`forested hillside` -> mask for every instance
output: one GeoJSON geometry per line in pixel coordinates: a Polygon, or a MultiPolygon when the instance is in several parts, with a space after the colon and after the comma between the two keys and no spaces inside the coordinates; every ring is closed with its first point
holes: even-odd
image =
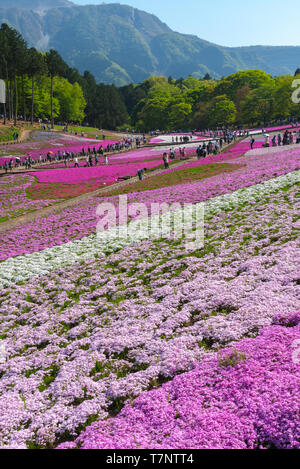
{"type": "MultiPolygon", "coordinates": [[[[207,76],[201,79],[191,76],[179,79],[160,77],[150,77],[138,84],[132,84],[118,88],[114,85],[98,84],[94,76],[87,70],[81,75],[78,70],[69,66],[55,50],[43,53],[34,48],[29,48],[21,35],[15,30],[4,24],[0,30],[0,77],[6,81],[7,97],[6,114],[10,120],[14,119],[16,125],[18,114],[32,121],[37,118],[48,119],[52,122],[82,122],[99,128],[116,129],[134,129],[144,132],[155,130],[199,129],[241,125],[247,126],[262,125],[270,121],[300,116],[300,105],[292,100],[294,76],[286,75],[274,77],[260,70],[241,71],[216,81],[207,76]]],[[[300,74],[298,68],[295,75],[300,74]]]]}
{"type": "Polygon", "coordinates": [[[125,5],[111,4],[78,6],[64,0],[51,1],[47,0],[2,0],[0,4],[0,23],[4,22],[20,31],[30,46],[34,46],[44,51],[52,48],[58,51],[67,63],[81,72],[88,70],[93,74],[98,82],[122,86],[132,82],[137,83],[155,75],[178,78],[190,75],[201,78],[208,73],[214,78],[220,78],[240,70],[260,69],[274,76],[294,72],[299,63],[300,47],[267,47],[263,46],[234,48],[229,48],[211,43],[192,35],[176,33],[153,15],[125,5]]]}

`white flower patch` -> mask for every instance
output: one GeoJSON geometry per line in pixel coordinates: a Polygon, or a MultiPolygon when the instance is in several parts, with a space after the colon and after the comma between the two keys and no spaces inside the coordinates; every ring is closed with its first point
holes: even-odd
{"type": "MultiPolygon", "coordinates": [[[[170,211],[159,216],[160,226],[157,231],[148,229],[149,225],[156,226],[158,221],[157,217],[146,218],[135,222],[131,222],[131,229],[127,230],[127,226],[123,226],[85,237],[80,240],[73,241],[62,245],[46,249],[42,251],[13,258],[9,258],[0,264],[0,289],[25,280],[46,275],[52,271],[87,260],[92,259],[96,256],[103,256],[108,252],[115,252],[127,246],[146,239],[156,239],[165,233],[161,231],[161,225],[165,226],[167,233],[169,228],[170,211]]],[[[192,210],[193,222],[197,224],[197,214],[204,205],[206,218],[226,210],[233,209],[252,200],[259,200],[264,196],[275,192],[285,187],[290,187],[300,182],[300,171],[296,171],[268,181],[208,200],[204,203],[196,204],[196,209],[192,210]]],[[[173,215],[173,224],[182,223],[182,210],[176,210],[173,215]]]]}
{"type": "Polygon", "coordinates": [[[286,153],[290,152],[294,150],[298,150],[300,154],[300,148],[299,144],[291,144],[293,145],[284,146],[268,147],[256,148],[248,151],[245,155],[247,157],[260,155],[258,156],[268,155],[276,153],[286,153]]]}

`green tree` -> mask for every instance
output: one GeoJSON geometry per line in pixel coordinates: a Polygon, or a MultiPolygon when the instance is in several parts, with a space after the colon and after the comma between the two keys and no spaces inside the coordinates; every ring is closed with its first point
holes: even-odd
{"type": "Polygon", "coordinates": [[[188,128],[189,124],[189,120],[191,115],[192,109],[192,105],[189,103],[184,101],[184,99],[180,100],[173,99],[170,104],[168,110],[168,114],[169,124],[170,128],[175,130],[180,129],[184,130],[188,128]]]}
{"type": "Polygon", "coordinates": [[[65,72],[66,74],[67,68],[65,63],[57,51],[56,51],[52,49],[50,51],[46,53],[46,60],[49,76],[50,74],[51,84],[51,92],[50,90],[51,98],[51,127],[54,128],[53,104],[53,89],[54,77],[57,76],[63,76],[65,72]]]}
{"type": "Polygon", "coordinates": [[[211,110],[211,104],[208,102],[202,102],[204,101],[197,103],[197,105],[195,108],[191,121],[191,127],[193,128],[200,129],[204,129],[208,127],[210,110],[211,110]]]}
{"type": "Polygon", "coordinates": [[[83,94],[82,90],[78,83],[71,84],[64,78],[59,77],[55,77],[54,82],[54,96],[58,99],[60,106],[60,118],[67,122],[79,122],[81,123],[85,116],[84,111],[86,104],[83,94]]]}
{"type": "Polygon", "coordinates": [[[293,115],[296,117],[299,115],[299,105],[295,104],[292,99],[292,95],[295,90],[292,85],[295,78],[289,75],[288,75],[275,78],[276,86],[274,93],[274,117],[279,118],[286,118],[293,115]]]}
{"type": "Polygon", "coordinates": [[[97,112],[95,123],[98,128],[109,128],[113,130],[122,125],[129,122],[129,117],[124,103],[117,89],[114,85],[107,85],[101,84],[97,87],[95,105],[97,112]]]}
{"type": "Polygon", "coordinates": [[[274,83],[270,85],[263,85],[256,89],[251,92],[243,102],[241,108],[241,117],[244,124],[253,123],[251,124],[257,123],[258,124],[262,123],[264,124],[272,119],[274,115],[275,103],[275,93],[276,89],[274,83]]]}
{"type": "Polygon", "coordinates": [[[2,24],[0,32],[1,54],[2,59],[6,72],[6,78],[8,94],[9,108],[9,115],[10,119],[14,118],[15,125],[17,124],[18,106],[18,96],[17,75],[24,72],[23,66],[24,68],[23,58],[26,54],[27,48],[26,42],[18,31],[10,27],[6,24],[2,24]]]}
{"type": "Polygon", "coordinates": [[[47,67],[45,57],[39,52],[35,48],[31,48],[28,52],[28,74],[31,78],[31,123],[33,126],[34,114],[34,90],[35,80],[37,76],[41,76],[47,74],[47,67]]]}
{"type": "MultiPolygon", "coordinates": [[[[35,86],[34,109],[34,116],[42,118],[44,120],[49,119],[51,112],[51,96],[50,89],[51,85],[50,81],[50,77],[46,75],[37,76],[35,80],[35,86]]],[[[59,99],[55,96],[53,96],[52,105],[53,111],[53,115],[54,119],[59,118],[60,116],[60,104],[59,99]]],[[[27,87],[28,85],[28,93],[30,96],[31,90],[31,81],[28,80],[27,87]]]]}
{"type": "Polygon", "coordinates": [[[227,127],[235,123],[237,112],[234,102],[230,100],[225,97],[221,97],[216,100],[215,104],[211,110],[209,120],[210,126],[214,127],[221,126],[225,126],[227,127]]]}
{"type": "Polygon", "coordinates": [[[230,99],[236,103],[237,96],[238,90],[244,87],[244,86],[248,86],[250,90],[256,89],[264,85],[269,85],[271,86],[275,83],[271,76],[260,70],[247,70],[245,71],[241,71],[224,78],[218,83],[215,89],[215,96],[222,95],[226,95],[230,99]]]}

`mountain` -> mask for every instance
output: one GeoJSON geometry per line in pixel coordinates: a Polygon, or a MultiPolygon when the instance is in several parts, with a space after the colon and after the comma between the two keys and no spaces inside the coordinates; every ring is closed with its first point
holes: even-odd
{"type": "Polygon", "coordinates": [[[205,41],[195,36],[182,34],[173,31],[155,16],[126,5],[110,4],[78,6],[66,0],[0,0],[0,23],[6,22],[21,33],[29,44],[44,50],[51,48],[57,49],[70,66],[78,68],[80,72],[88,70],[94,74],[97,80],[106,83],[114,83],[119,86],[132,82],[139,82],[152,75],[172,76],[176,78],[192,75],[200,78],[207,73],[216,78],[247,69],[260,69],[272,75],[294,73],[300,64],[300,47],[282,47],[260,46],[233,48],[225,47],[205,41]]]}

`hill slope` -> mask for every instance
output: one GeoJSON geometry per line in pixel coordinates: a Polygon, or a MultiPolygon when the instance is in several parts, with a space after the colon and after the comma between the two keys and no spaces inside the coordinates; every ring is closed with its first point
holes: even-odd
{"type": "Polygon", "coordinates": [[[300,64],[300,47],[275,47],[259,46],[235,48],[229,48],[210,43],[195,36],[176,33],[154,16],[128,6],[119,4],[76,6],[66,0],[12,0],[1,0],[0,22],[6,22],[20,31],[29,44],[45,50],[51,47],[57,49],[68,63],[82,71],[89,70],[96,76],[97,80],[118,85],[142,81],[150,75],[171,75],[176,78],[191,74],[201,78],[207,71],[214,77],[220,77],[245,69],[261,69],[273,75],[293,73],[300,64]]]}

